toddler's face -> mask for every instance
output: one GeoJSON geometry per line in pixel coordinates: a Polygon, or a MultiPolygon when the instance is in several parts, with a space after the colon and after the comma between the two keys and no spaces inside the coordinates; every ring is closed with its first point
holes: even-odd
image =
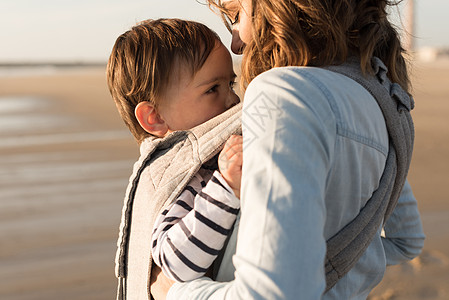
{"type": "Polygon", "coordinates": [[[233,89],[234,81],[236,76],[233,70],[232,59],[229,52],[221,42],[217,41],[216,45],[203,65],[193,77],[184,65],[178,68],[178,80],[174,80],[168,87],[163,100],[159,106],[158,112],[169,128],[169,132],[179,130],[185,130],[190,129],[222,113],[239,102],[239,98],[235,93],[233,89]]]}

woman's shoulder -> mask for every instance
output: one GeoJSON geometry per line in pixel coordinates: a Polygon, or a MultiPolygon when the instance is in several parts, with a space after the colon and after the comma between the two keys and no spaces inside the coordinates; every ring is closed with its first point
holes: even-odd
{"type": "MultiPolygon", "coordinates": [[[[306,100],[312,96],[321,98],[326,101],[337,102],[348,99],[347,97],[365,97],[370,94],[359,84],[352,79],[344,75],[329,70],[324,68],[313,67],[289,66],[287,67],[276,67],[262,73],[255,78],[248,86],[246,92],[250,94],[255,92],[258,93],[262,92],[270,94],[273,94],[286,92],[297,96],[306,100]]],[[[313,98],[313,101],[317,101],[317,98],[313,98]]]]}
{"type": "Polygon", "coordinates": [[[243,107],[244,115],[254,115],[258,116],[264,108],[275,119],[276,116],[284,116],[290,113],[293,118],[302,122],[311,121],[309,125],[326,123],[331,128],[335,128],[336,120],[334,110],[337,109],[333,97],[324,83],[323,85],[320,73],[328,71],[317,68],[305,67],[278,67],[265,72],[256,77],[248,86],[244,96],[243,107]],[[320,120],[313,123],[312,119],[320,120]]]}
{"type": "Polygon", "coordinates": [[[322,68],[316,67],[289,66],[287,67],[276,67],[262,73],[252,80],[252,81],[248,86],[247,90],[255,89],[258,90],[262,89],[267,90],[291,89],[298,90],[305,92],[320,92],[326,94],[332,93],[332,91],[337,90],[341,88],[345,88],[349,85],[353,84],[352,80],[345,76],[322,68]]]}
{"type": "Polygon", "coordinates": [[[321,82],[325,82],[329,80],[334,80],[335,78],[350,79],[348,78],[342,77],[342,75],[320,67],[298,66],[288,66],[286,67],[276,67],[266,71],[258,75],[251,83],[256,84],[260,81],[282,80],[286,81],[293,80],[299,80],[305,83],[310,83],[316,81],[321,82]]]}
{"type": "Polygon", "coordinates": [[[346,89],[350,88],[354,82],[347,77],[325,69],[316,67],[305,67],[290,66],[286,67],[279,67],[273,68],[259,75],[248,85],[245,95],[245,99],[255,97],[261,94],[269,95],[270,97],[295,98],[305,102],[312,102],[316,105],[321,102],[324,105],[333,105],[329,102],[335,102],[335,97],[346,89]]]}
{"type": "Polygon", "coordinates": [[[376,122],[383,123],[383,118],[377,103],[368,91],[355,81],[344,75],[323,68],[313,67],[281,67],[274,68],[259,75],[251,82],[246,91],[244,99],[244,105],[248,106],[259,99],[270,99],[270,101],[276,103],[276,107],[299,106],[306,108],[314,113],[314,115],[327,122],[335,122],[335,124],[354,124],[360,115],[373,114],[376,112],[376,122]]]}

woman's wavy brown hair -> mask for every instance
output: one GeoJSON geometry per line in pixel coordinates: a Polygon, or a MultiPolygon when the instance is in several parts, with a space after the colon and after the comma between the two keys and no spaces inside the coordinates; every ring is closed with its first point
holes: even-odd
{"type": "MultiPolygon", "coordinates": [[[[274,67],[291,66],[313,66],[320,67],[342,63],[350,56],[358,56],[361,62],[361,67],[364,72],[372,72],[371,59],[375,55],[385,63],[389,70],[388,74],[391,80],[400,84],[404,89],[409,90],[409,79],[404,54],[397,31],[387,18],[387,7],[398,4],[401,0],[396,1],[382,0],[252,0],[252,24],[253,40],[244,48],[242,64],[242,78],[241,85],[243,89],[258,75],[274,67]]],[[[221,0],[208,0],[210,6],[232,19],[236,11],[231,11],[229,3],[221,0]]],[[[230,0],[239,2],[241,0],[230,0]]]]}

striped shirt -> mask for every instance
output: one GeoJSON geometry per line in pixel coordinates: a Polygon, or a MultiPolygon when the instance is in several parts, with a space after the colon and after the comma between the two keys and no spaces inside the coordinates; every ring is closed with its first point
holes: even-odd
{"type": "Polygon", "coordinates": [[[192,179],[176,201],[160,214],[156,220],[152,238],[152,254],[154,262],[160,267],[165,275],[173,280],[180,282],[192,280],[203,276],[216,258],[223,246],[228,235],[231,231],[240,207],[240,200],[236,197],[227,183],[218,171],[213,171],[202,168],[192,179]]]}

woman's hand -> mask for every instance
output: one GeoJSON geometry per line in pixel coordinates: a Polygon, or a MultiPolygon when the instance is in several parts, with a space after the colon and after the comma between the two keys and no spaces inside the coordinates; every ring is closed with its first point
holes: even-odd
{"type": "Polygon", "coordinates": [[[228,140],[225,145],[219,156],[218,163],[220,172],[225,180],[233,190],[235,195],[240,199],[240,191],[242,171],[242,144],[243,140],[242,136],[236,135],[232,135],[228,140]]]}
{"type": "Polygon", "coordinates": [[[159,267],[155,265],[153,265],[151,274],[150,283],[150,291],[152,295],[155,300],[165,300],[168,292],[171,287],[175,282],[164,275],[159,267]]]}

